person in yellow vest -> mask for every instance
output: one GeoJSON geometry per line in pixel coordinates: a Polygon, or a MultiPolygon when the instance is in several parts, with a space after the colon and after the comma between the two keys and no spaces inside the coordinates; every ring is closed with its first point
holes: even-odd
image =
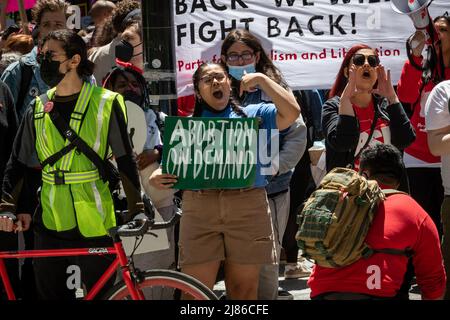
{"type": "MultiPolygon", "coordinates": [[[[103,170],[77,145],[72,149],[71,135],[76,134],[103,160],[114,154],[127,197],[129,214],[128,219],[144,218],[138,173],[127,131],[125,104],[122,95],[88,83],[94,66],[87,58],[86,46],[81,37],[69,30],[57,30],[48,35],[38,56],[41,78],[52,88],[31,103],[22,122],[14,142],[13,151],[6,169],[0,205],[0,231],[22,231],[30,228],[31,214],[16,212],[16,205],[22,187],[24,167],[42,166],[42,185],[40,193],[40,205],[33,218],[36,249],[57,249],[83,247],[104,247],[113,245],[107,234],[108,229],[116,225],[115,212],[108,181],[103,170]],[[61,122],[71,127],[63,131],[61,122]]],[[[81,257],[44,258],[34,260],[38,299],[74,299],[77,284],[83,284],[88,291],[112,261],[110,256],[85,256],[81,257]]],[[[115,282],[112,278],[105,290],[115,282]]]]}

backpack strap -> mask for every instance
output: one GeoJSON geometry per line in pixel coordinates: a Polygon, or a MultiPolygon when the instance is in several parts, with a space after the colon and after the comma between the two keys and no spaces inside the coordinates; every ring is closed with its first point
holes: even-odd
{"type": "Polygon", "coordinates": [[[372,249],[373,253],[380,253],[396,255],[403,255],[407,257],[407,258],[411,258],[413,256],[414,252],[410,247],[408,247],[402,250],[400,249],[385,248],[383,249],[372,249]]]}
{"type": "MultiPolygon", "coordinates": [[[[411,258],[413,256],[414,252],[411,248],[408,247],[402,250],[400,249],[387,248],[379,249],[375,249],[369,248],[369,251],[371,251],[369,255],[375,253],[381,253],[397,255],[403,255],[407,257],[407,258],[411,258]]],[[[403,194],[408,195],[405,192],[394,189],[383,189],[382,192],[387,196],[393,195],[396,194],[403,194]]]]}
{"type": "MultiPolygon", "coordinates": [[[[60,133],[62,133],[63,137],[70,142],[60,150],[43,161],[41,164],[43,169],[48,163],[52,166],[60,159],[71,151],[76,148],[86,156],[96,167],[100,176],[104,182],[108,181],[107,170],[106,165],[102,158],[79,136],[76,131],[69,126],[60,115],[56,108],[54,108],[48,113],[51,120],[60,133]]],[[[42,104],[45,104],[49,99],[46,93],[40,96],[42,104]]]]}
{"type": "Polygon", "coordinates": [[[41,164],[42,168],[44,168],[47,164],[51,166],[53,166],[57,161],[76,147],[74,143],[72,141],[71,143],[63,148],[62,149],[43,161],[41,164]]]}
{"type": "Polygon", "coordinates": [[[17,109],[21,110],[30,85],[33,73],[32,66],[28,65],[24,63],[23,59],[19,59],[19,63],[21,70],[21,80],[20,87],[17,99],[16,106],[17,109]]]}
{"type": "Polygon", "coordinates": [[[407,195],[407,193],[405,193],[405,192],[394,189],[383,189],[382,192],[386,195],[384,196],[389,196],[395,194],[403,194],[407,195]]]}
{"type": "Polygon", "coordinates": [[[354,162],[361,154],[363,150],[367,147],[371,140],[374,133],[375,128],[379,117],[378,114],[379,112],[377,107],[375,105],[374,110],[374,117],[371,125],[370,132],[368,138],[366,142],[363,146],[359,151],[357,155],[354,156],[354,158],[352,168],[354,167],[354,162]]]}
{"type": "Polygon", "coordinates": [[[54,107],[49,113],[51,119],[56,128],[61,132],[64,133],[64,137],[71,143],[65,147],[45,161],[48,161],[51,157],[52,159],[50,160],[56,162],[59,158],[63,156],[72,150],[72,149],[77,148],[81,152],[95,165],[98,170],[99,174],[103,181],[108,181],[106,170],[104,162],[98,154],[68,125],[60,115],[54,107]]]}

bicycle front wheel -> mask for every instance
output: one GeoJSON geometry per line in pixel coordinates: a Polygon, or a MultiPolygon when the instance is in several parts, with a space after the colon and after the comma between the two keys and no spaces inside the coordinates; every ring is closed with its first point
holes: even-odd
{"type": "MultiPolygon", "coordinates": [[[[168,270],[149,270],[144,272],[142,281],[135,286],[146,300],[173,300],[179,297],[179,293],[183,294],[192,299],[199,300],[218,300],[217,296],[206,286],[196,279],[188,275],[179,272],[168,270]]],[[[122,280],[113,287],[105,296],[104,300],[133,300],[124,281],[122,280]]]]}

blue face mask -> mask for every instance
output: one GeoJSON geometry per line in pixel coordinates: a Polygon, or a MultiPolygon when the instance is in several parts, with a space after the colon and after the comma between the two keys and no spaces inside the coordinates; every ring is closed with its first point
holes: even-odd
{"type": "Polygon", "coordinates": [[[228,65],[228,73],[235,79],[240,81],[242,78],[244,74],[244,70],[247,74],[250,73],[255,73],[256,71],[255,64],[253,63],[251,64],[250,64],[242,66],[232,66],[228,65]]]}

